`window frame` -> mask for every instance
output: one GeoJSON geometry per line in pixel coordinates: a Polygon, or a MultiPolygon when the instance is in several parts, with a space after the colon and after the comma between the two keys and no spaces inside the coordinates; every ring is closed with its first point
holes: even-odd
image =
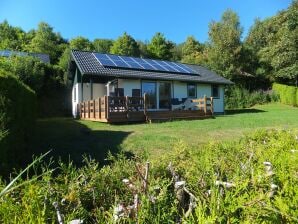
{"type": "Polygon", "coordinates": [[[193,98],[191,99],[197,98],[197,84],[195,83],[187,83],[187,98],[193,98]],[[189,86],[194,86],[195,91],[195,95],[194,96],[190,96],[189,93],[189,86]]]}
{"type": "Polygon", "coordinates": [[[215,84],[214,84],[212,85],[211,86],[211,96],[214,98],[219,99],[220,97],[220,89],[219,85],[215,84]],[[217,96],[214,96],[214,88],[218,89],[217,90],[217,96]]]}

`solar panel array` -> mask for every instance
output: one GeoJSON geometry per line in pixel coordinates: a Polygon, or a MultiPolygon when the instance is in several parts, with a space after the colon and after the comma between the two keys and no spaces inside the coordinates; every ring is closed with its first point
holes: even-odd
{"type": "Polygon", "coordinates": [[[116,67],[132,69],[157,71],[168,72],[177,73],[194,74],[198,74],[186,65],[179,63],[167,61],[159,60],[147,59],[139,58],[124,56],[120,56],[116,55],[108,54],[93,53],[99,62],[99,63],[105,67],[116,67]]]}
{"type": "Polygon", "coordinates": [[[31,56],[39,58],[39,59],[45,63],[49,63],[50,61],[49,55],[45,54],[37,53],[31,53],[15,51],[7,50],[0,50],[0,58],[1,56],[4,57],[8,57],[15,56],[15,55],[24,57],[25,56],[31,56]]]}

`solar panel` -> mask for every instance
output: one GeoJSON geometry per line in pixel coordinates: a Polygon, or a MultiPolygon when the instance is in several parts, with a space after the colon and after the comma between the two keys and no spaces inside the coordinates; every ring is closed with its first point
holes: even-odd
{"type": "Polygon", "coordinates": [[[145,70],[156,71],[165,72],[176,73],[197,74],[196,72],[186,65],[179,63],[172,62],[168,61],[159,60],[147,59],[138,58],[125,56],[120,56],[116,55],[108,54],[93,53],[93,54],[99,62],[101,65],[109,67],[114,67],[145,70]]]}

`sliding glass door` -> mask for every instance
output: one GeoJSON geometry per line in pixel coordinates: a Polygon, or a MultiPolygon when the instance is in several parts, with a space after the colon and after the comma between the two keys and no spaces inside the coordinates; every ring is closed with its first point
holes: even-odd
{"type": "Polygon", "coordinates": [[[157,99],[156,92],[156,82],[151,82],[143,81],[142,84],[142,94],[143,96],[145,92],[148,96],[148,109],[157,109],[157,102],[156,97],[157,99]]]}

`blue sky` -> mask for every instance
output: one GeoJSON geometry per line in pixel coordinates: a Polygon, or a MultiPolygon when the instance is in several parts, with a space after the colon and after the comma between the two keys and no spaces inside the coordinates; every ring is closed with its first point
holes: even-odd
{"type": "Polygon", "coordinates": [[[291,0],[153,0],[149,1],[141,0],[63,0],[0,0],[0,23],[5,19],[12,25],[20,27],[26,31],[37,28],[37,24],[41,21],[47,22],[53,27],[55,32],[60,32],[62,36],[68,39],[78,36],[83,36],[92,40],[95,38],[109,38],[114,39],[121,35],[125,31],[138,40],[150,40],[153,35],[157,32],[163,32],[167,39],[179,43],[183,42],[187,36],[192,35],[202,42],[208,39],[208,23],[213,20],[218,21],[225,10],[229,8],[235,11],[239,15],[241,24],[244,29],[244,37],[257,16],[262,19],[275,14],[279,11],[286,8],[291,4],[291,0]]]}

